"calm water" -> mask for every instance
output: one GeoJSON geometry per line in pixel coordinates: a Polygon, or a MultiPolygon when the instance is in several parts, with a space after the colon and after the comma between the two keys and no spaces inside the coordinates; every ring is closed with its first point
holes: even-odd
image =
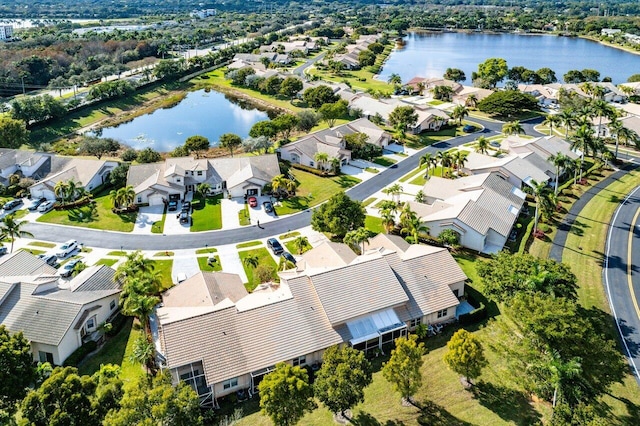
{"type": "Polygon", "coordinates": [[[234,133],[243,138],[247,137],[250,129],[256,122],[268,119],[267,113],[235,102],[228,99],[223,94],[213,91],[207,92],[202,90],[191,92],[178,104],[170,108],[160,109],[118,126],[102,129],[101,136],[115,139],[134,148],[139,149],[150,147],[161,152],[168,152],[180,145],[189,137],[195,135],[202,135],[208,138],[212,145],[216,145],[220,136],[225,133],[234,133]]]}
{"type": "Polygon", "coordinates": [[[640,72],[640,56],[584,39],[552,36],[537,36],[510,34],[452,33],[422,34],[412,33],[405,38],[407,43],[405,47],[392,53],[386,62],[379,78],[386,81],[391,73],[398,73],[405,82],[415,76],[428,77],[442,77],[447,67],[463,69],[467,77],[467,84],[471,84],[471,73],[477,70],[478,64],[493,56],[506,59],[508,67],[521,66],[535,70],[546,66],[554,70],[559,81],[568,70],[589,68],[598,70],[602,78],[609,75],[616,84],[626,81],[629,76],[640,72]]]}

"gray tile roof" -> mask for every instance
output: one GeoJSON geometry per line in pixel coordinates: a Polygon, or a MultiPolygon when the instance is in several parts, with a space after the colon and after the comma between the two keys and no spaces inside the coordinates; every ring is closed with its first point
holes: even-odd
{"type": "Polygon", "coordinates": [[[233,274],[220,272],[200,272],[186,280],[179,285],[168,290],[163,295],[163,306],[167,307],[198,306],[214,306],[222,302],[227,299],[234,303],[246,296],[248,294],[240,278],[237,274],[233,274]]]}
{"type": "Polygon", "coordinates": [[[53,275],[57,273],[56,269],[49,265],[41,259],[34,256],[29,252],[22,250],[18,250],[13,253],[0,258],[0,277],[13,276],[24,276],[44,274],[49,274],[53,275]]]}

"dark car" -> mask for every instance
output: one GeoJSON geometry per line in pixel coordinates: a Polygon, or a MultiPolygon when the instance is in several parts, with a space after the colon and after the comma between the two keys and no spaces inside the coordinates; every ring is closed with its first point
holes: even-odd
{"type": "Polygon", "coordinates": [[[253,196],[252,196],[248,198],[248,202],[250,207],[256,207],[258,203],[257,200],[257,198],[253,196]]]}
{"type": "Polygon", "coordinates": [[[191,202],[187,201],[184,201],[182,205],[182,211],[190,212],[191,210],[191,202]]]}
{"type": "Polygon", "coordinates": [[[4,204],[3,208],[5,212],[8,212],[23,204],[23,201],[20,199],[14,199],[4,204]]]}
{"type": "Polygon", "coordinates": [[[294,264],[294,266],[297,262],[294,256],[290,253],[285,251],[281,255],[285,260],[294,264]]]}
{"type": "Polygon", "coordinates": [[[267,246],[272,250],[275,255],[279,255],[284,252],[284,250],[282,246],[278,240],[274,238],[271,238],[267,240],[267,246]]]}
{"type": "Polygon", "coordinates": [[[7,254],[8,250],[7,251],[7,247],[2,246],[1,248],[0,246],[0,256],[7,254]]]}
{"type": "Polygon", "coordinates": [[[188,212],[186,211],[182,211],[179,215],[179,220],[181,224],[186,224],[190,223],[190,217],[188,212]]]}
{"type": "Polygon", "coordinates": [[[272,213],[274,210],[272,203],[269,201],[265,201],[264,203],[263,201],[263,206],[266,212],[268,213],[272,213]]]}
{"type": "Polygon", "coordinates": [[[178,207],[178,202],[176,201],[170,201],[168,204],[168,211],[176,211],[178,207]]]}
{"type": "Polygon", "coordinates": [[[30,200],[27,206],[27,209],[30,211],[36,211],[41,204],[47,200],[44,198],[40,198],[38,199],[30,200]]]}
{"type": "Polygon", "coordinates": [[[464,126],[462,130],[467,133],[470,133],[475,131],[476,129],[476,127],[468,124],[464,126]]]}
{"type": "Polygon", "coordinates": [[[46,263],[51,266],[55,267],[58,263],[58,258],[55,254],[51,255],[42,254],[38,256],[38,257],[42,259],[46,263]]]}

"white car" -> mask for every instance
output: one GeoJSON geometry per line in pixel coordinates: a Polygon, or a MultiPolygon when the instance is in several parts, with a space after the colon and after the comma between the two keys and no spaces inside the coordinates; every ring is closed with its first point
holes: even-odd
{"type": "Polygon", "coordinates": [[[54,207],[55,201],[53,201],[49,200],[51,201],[46,201],[39,205],[37,209],[38,212],[45,213],[49,211],[54,207]]]}
{"type": "Polygon", "coordinates": [[[73,240],[69,240],[60,246],[56,252],[56,256],[59,258],[64,258],[75,251],[78,247],[78,245],[77,241],[73,240]]]}

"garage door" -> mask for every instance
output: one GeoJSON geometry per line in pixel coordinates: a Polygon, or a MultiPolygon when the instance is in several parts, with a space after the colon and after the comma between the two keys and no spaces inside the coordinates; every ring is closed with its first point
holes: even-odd
{"type": "Polygon", "coordinates": [[[148,198],[150,206],[151,205],[162,205],[163,203],[163,197],[160,195],[153,195],[148,198]]]}

